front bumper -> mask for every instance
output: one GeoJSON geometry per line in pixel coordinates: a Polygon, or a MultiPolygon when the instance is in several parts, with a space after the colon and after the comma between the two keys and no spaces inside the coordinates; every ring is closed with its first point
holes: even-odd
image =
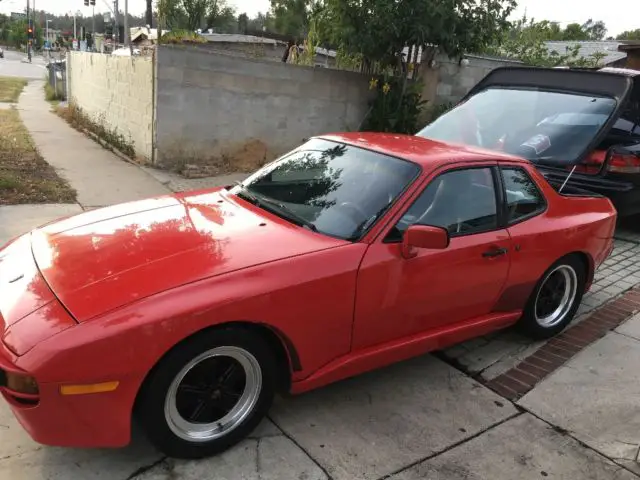
{"type": "MultiPolygon", "coordinates": [[[[138,378],[121,379],[117,389],[111,392],[79,395],[63,395],[60,389],[63,384],[57,383],[47,383],[39,384],[39,394],[28,399],[2,386],[0,392],[9,405],[17,420],[32,438],[36,442],[52,446],[88,448],[109,447],[121,447],[130,443],[131,429],[132,407],[140,382],[138,378]]],[[[10,352],[0,345],[0,370],[19,371],[15,364],[9,361],[10,352]]]]}

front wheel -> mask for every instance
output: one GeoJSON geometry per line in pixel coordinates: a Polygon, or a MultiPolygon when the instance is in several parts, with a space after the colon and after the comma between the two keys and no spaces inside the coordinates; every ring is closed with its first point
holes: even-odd
{"type": "Polygon", "coordinates": [[[136,404],[136,416],[150,441],[163,453],[170,457],[190,459],[206,457],[223,451],[245,438],[260,422],[266,414],[274,398],[276,369],[274,358],[266,342],[259,336],[248,330],[233,328],[206,332],[185,342],[177,347],[166,356],[145,382],[136,404]]]}
{"type": "Polygon", "coordinates": [[[586,280],[586,266],[578,257],[571,255],[557,261],[546,271],[536,286],[528,302],[518,326],[528,335],[536,339],[547,339],[561,332],[572,320],[581,302],[584,292],[586,280]]]}

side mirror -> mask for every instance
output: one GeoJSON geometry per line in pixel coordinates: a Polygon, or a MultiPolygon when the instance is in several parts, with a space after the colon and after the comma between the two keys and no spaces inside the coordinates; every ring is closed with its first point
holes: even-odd
{"type": "Polygon", "coordinates": [[[406,259],[412,258],[417,255],[415,249],[419,248],[430,249],[445,249],[449,246],[450,240],[449,234],[447,230],[441,227],[418,225],[413,225],[408,227],[403,236],[401,247],[402,256],[406,259]]]}

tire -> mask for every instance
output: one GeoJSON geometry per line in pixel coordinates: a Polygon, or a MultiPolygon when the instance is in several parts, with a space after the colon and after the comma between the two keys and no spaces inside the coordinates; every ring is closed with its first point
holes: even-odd
{"type": "Polygon", "coordinates": [[[525,308],[523,315],[519,321],[518,326],[522,332],[531,337],[539,340],[551,338],[564,330],[574,317],[583,297],[586,283],[586,267],[581,259],[575,255],[569,255],[557,261],[546,271],[538,282],[525,308]],[[549,291],[556,291],[556,298],[550,299],[549,291]]]}
{"type": "Polygon", "coordinates": [[[254,430],[267,413],[274,398],[276,383],[276,364],[274,356],[267,343],[261,336],[247,329],[236,328],[208,331],[189,339],[169,352],[153,370],[145,381],[137,399],[134,415],[151,443],[164,454],[170,457],[186,459],[198,459],[219,453],[238,443],[254,430]],[[216,382],[211,382],[211,377],[217,377],[216,382]]]}

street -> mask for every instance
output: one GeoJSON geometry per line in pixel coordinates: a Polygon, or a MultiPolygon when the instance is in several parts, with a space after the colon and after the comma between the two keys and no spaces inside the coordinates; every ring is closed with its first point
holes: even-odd
{"type": "Polygon", "coordinates": [[[28,79],[34,79],[41,80],[44,76],[46,72],[45,66],[45,62],[42,56],[33,56],[31,64],[25,63],[27,58],[26,53],[9,50],[4,50],[4,59],[0,59],[0,76],[22,77],[28,79]]]}

